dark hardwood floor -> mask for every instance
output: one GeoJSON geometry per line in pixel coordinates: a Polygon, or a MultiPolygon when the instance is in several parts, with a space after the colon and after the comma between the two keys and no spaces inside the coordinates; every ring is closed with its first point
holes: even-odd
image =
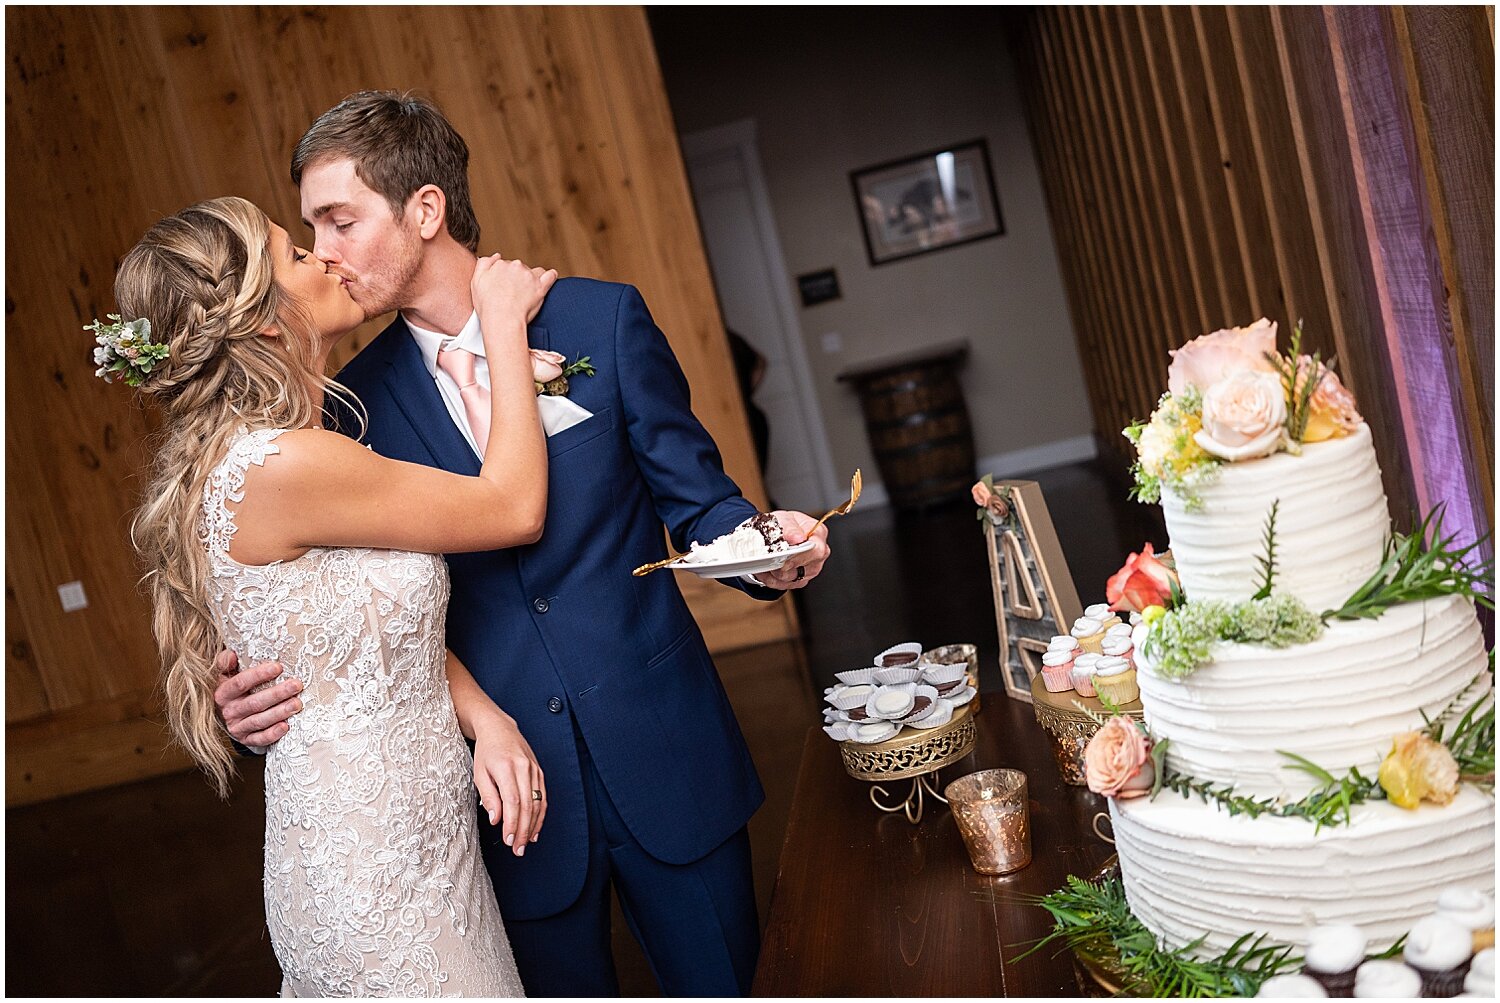
{"type": "MultiPolygon", "coordinates": [[[[263,800],[259,761],[251,760],[231,800],[220,802],[196,773],[179,774],[6,812],[6,995],[37,996],[268,996],[276,993],[280,976],[265,932],[260,889],[263,800]]],[[[998,689],[998,649],[984,546],[972,505],[965,501],[919,514],[861,509],[831,524],[833,557],[819,583],[795,596],[805,633],[802,644],[782,643],[724,655],[716,660],[767,790],[767,802],[751,822],[757,896],[763,920],[767,911],[806,729],[818,722],[818,696],[836,671],[865,664],[878,651],[901,640],[917,640],[927,646],[967,641],[980,645],[984,689],[998,689]]],[[[1166,543],[1155,509],[1124,502],[1124,486],[1096,463],[1038,473],[1082,601],[1102,601],[1105,580],[1143,540],[1166,543]]],[[[616,956],[624,995],[654,995],[657,989],[644,959],[617,915],[616,956]]]]}

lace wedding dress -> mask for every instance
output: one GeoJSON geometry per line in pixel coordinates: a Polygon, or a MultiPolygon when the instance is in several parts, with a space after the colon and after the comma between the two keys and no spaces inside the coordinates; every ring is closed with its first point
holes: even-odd
{"type": "Polygon", "coordinates": [[[202,539],[210,556],[210,605],[226,645],[246,665],[274,659],[303,684],[304,709],[289,720],[290,732],[268,751],[265,766],[266,818],[264,892],[269,932],[283,975],[283,996],[521,996],[523,992],[477,840],[471,754],[460,732],[446,681],[444,631],[449,586],[445,563],[435,555],[362,548],[314,548],[297,559],[260,566],[241,565],[228,555],[236,524],[228,504],[243,500],[246,470],[279,451],[274,441],[283,430],[241,431],[205,485],[202,539]]]}

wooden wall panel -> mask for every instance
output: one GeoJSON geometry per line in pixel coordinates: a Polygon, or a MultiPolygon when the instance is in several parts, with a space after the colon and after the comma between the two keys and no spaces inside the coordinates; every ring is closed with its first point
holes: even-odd
{"type": "Polygon", "coordinates": [[[1066,281],[1101,442],[1127,462],[1130,450],[1117,430],[1147,413],[1164,386],[1165,351],[1207,331],[1270,316],[1288,334],[1298,320],[1305,322],[1304,348],[1335,357],[1373,431],[1394,519],[1405,527],[1413,513],[1444,502],[1462,536],[1472,539],[1493,525],[1494,350],[1494,41],[1492,8],[1176,7],[1115,8],[1041,7],[1015,15],[1014,46],[1066,281]]]}
{"type": "MultiPolygon", "coordinates": [[[[151,222],[198,199],[232,193],[248,197],[297,234],[300,207],[287,170],[293,144],[317,114],[360,88],[413,89],[438,101],[470,145],[472,193],[483,231],[482,248],[584,275],[639,285],[694,387],[694,408],[722,448],[728,470],[758,505],[765,499],[644,13],[627,7],[302,8],[242,7],[7,8],[7,303],[8,338],[7,407],[7,803],[19,803],[181,767],[183,759],[165,751],[154,695],[157,657],[126,533],[155,416],[137,406],[127,390],[93,379],[85,323],[112,310],[115,263],[151,222]],[[62,613],[56,586],[82,580],[91,604],[82,612],[62,613]]],[[[695,578],[683,590],[716,651],[789,636],[798,629],[791,603],[762,604],[695,578]]],[[[382,317],[363,325],[335,355],[341,365],[389,321],[382,317]]]]}

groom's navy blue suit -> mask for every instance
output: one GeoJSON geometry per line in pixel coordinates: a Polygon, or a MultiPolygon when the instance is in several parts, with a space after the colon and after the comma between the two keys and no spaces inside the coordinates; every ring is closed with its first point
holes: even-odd
{"type": "MultiPolygon", "coordinates": [[[[745,991],[758,937],[744,828],[764,797],[752,760],[700,633],[671,574],[631,577],[632,568],[664,557],[663,523],[677,549],[724,534],[757,511],[724,472],[716,445],[689,410],[688,383],[635,288],[583,279],[559,279],[528,331],[532,346],[592,360],[597,376],[572,376],[569,398],[594,416],[547,438],[549,493],[544,536],[534,545],[491,552],[447,555],[452,585],[446,640],[486,692],[515,720],[545,770],[549,807],[541,838],[518,860],[480,813],[485,855],[529,994],[607,993],[614,980],[607,947],[577,942],[608,927],[607,879],[612,868],[626,911],[667,991],[745,991]],[[665,959],[667,952],[701,952],[705,926],[723,929],[734,982],[675,986],[675,964],[700,965],[710,959],[665,959]],[[705,917],[674,884],[683,875],[710,905],[705,917]],[[707,860],[708,877],[692,871],[707,860]]],[[[473,475],[481,463],[454,425],[407,326],[400,316],[338,375],[369,412],[365,440],[382,455],[473,475]]],[[[730,580],[759,599],[782,593],[730,580]]]]}

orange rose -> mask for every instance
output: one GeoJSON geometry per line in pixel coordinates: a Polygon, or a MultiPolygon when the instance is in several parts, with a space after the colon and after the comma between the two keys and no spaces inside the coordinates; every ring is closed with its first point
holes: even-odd
{"type": "Polygon", "coordinates": [[[1168,372],[1169,391],[1174,397],[1193,385],[1203,392],[1233,374],[1246,371],[1271,373],[1275,370],[1267,355],[1275,355],[1277,325],[1263,318],[1248,327],[1222,330],[1196,338],[1182,348],[1170,352],[1172,359],[1168,372]]]}
{"type": "Polygon", "coordinates": [[[1154,781],[1154,766],[1150,757],[1151,743],[1140,727],[1126,717],[1116,716],[1109,718],[1090,740],[1085,750],[1085,769],[1087,785],[1093,792],[1109,797],[1134,797],[1148,793],[1154,781]]]}
{"type": "Polygon", "coordinates": [[[1140,554],[1131,554],[1122,568],[1107,581],[1106,596],[1112,610],[1139,612],[1151,606],[1165,606],[1169,604],[1174,586],[1179,580],[1176,571],[1160,560],[1154,553],[1152,544],[1147,542],[1140,554]]]}
{"type": "Polygon", "coordinates": [[[544,384],[561,376],[565,359],[563,355],[555,352],[533,349],[529,349],[532,362],[534,383],[544,384]]]}

